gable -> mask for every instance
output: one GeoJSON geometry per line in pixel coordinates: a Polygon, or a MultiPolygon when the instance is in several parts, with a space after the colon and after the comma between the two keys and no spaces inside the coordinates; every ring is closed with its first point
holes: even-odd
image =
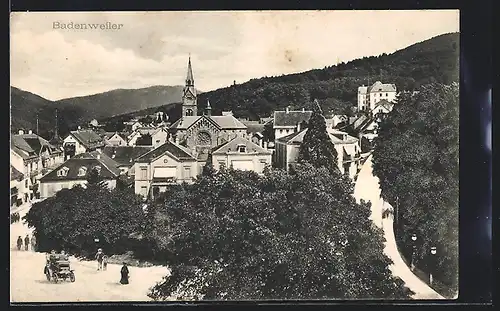
{"type": "Polygon", "coordinates": [[[155,167],[160,167],[177,166],[178,163],[181,163],[181,161],[180,161],[173,156],[173,155],[168,152],[165,152],[163,155],[156,159],[151,162],[152,166],[155,167]]]}
{"type": "Polygon", "coordinates": [[[70,135],[69,135],[64,139],[64,143],[78,143],[78,142],[71,133],[70,135]]]}
{"type": "Polygon", "coordinates": [[[210,128],[214,129],[219,130],[221,129],[219,125],[210,118],[209,118],[205,116],[201,116],[200,118],[190,125],[187,129],[198,127],[198,128],[202,127],[206,128],[210,128]]]}

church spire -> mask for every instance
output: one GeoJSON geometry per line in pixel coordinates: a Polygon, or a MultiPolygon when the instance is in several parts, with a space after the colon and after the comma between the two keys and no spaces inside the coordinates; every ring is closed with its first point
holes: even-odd
{"type": "Polygon", "coordinates": [[[187,73],[186,82],[186,86],[194,86],[194,79],[192,70],[191,59],[189,55],[188,64],[187,73]]]}

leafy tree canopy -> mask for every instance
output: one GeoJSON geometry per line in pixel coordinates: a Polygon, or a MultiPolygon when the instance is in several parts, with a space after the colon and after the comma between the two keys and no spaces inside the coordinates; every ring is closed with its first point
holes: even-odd
{"type": "Polygon", "coordinates": [[[438,266],[434,269],[435,277],[457,288],[458,262],[458,248],[459,170],[458,166],[459,152],[459,92],[458,83],[450,85],[432,84],[422,87],[418,94],[407,92],[399,96],[393,110],[381,124],[373,155],[374,174],[380,179],[380,186],[385,199],[394,205],[398,204],[400,237],[402,244],[411,245],[410,238],[412,233],[416,233],[421,243],[418,248],[418,259],[425,270],[428,262],[430,246],[436,246],[438,251],[438,266]]]}
{"type": "Polygon", "coordinates": [[[218,171],[212,176],[201,176],[193,185],[182,185],[167,193],[163,202],[155,207],[155,213],[163,219],[155,217],[156,228],[163,228],[163,242],[173,253],[171,264],[173,274],[151,290],[150,297],[159,300],[172,296],[187,298],[222,299],[310,299],[333,298],[407,298],[410,293],[401,280],[393,277],[388,267],[391,262],[383,253],[383,233],[371,223],[369,203],[357,204],[352,196],[352,186],[330,174],[326,168],[316,168],[309,164],[296,166],[296,175],[277,170],[266,170],[266,176],[260,176],[255,173],[230,169],[218,171]]]}

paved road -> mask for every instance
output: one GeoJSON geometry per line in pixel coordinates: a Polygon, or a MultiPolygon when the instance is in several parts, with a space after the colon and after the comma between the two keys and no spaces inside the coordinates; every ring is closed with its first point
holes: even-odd
{"type": "Polygon", "coordinates": [[[384,252],[393,262],[390,268],[394,275],[401,278],[405,282],[407,287],[411,289],[416,294],[411,298],[418,299],[445,299],[417,277],[404,262],[397,248],[393,228],[393,221],[392,217],[382,219],[382,211],[386,209],[392,209],[392,207],[379,196],[381,192],[378,178],[373,175],[372,168],[372,156],[370,156],[364,164],[358,176],[355,186],[354,196],[359,203],[361,199],[372,202],[372,213],[371,218],[376,225],[384,230],[384,235],[386,240],[384,252]]]}
{"type": "MultiPolygon", "coordinates": [[[[145,268],[129,267],[131,280],[130,284],[126,285],[119,284],[121,265],[108,265],[108,271],[97,271],[97,262],[81,262],[71,257],[71,263],[76,275],[75,283],[67,282],[54,284],[47,281],[43,271],[46,255],[29,251],[18,251],[15,246],[17,238],[20,234],[23,238],[29,231],[27,227],[20,223],[11,225],[10,276],[11,302],[46,302],[109,301],[148,301],[147,293],[150,287],[161,281],[163,276],[168,275],[168,267],[149,267],[145,268]]],[[[19,214],[25,214],[26,209],[19,214]]]]}

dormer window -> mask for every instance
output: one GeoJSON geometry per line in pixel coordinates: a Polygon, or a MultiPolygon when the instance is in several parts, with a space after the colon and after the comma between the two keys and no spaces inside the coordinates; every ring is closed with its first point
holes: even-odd
{"type": "Polygon", "coordinates": [[[94,168],[97,172],[99,175],[101,172],[101,166],[95,166],[94,168]]]}
{"type": "Polygon", "coordinates": [[[246,151],[246,146],[244,145],[238,145],[237,147],[237,151],[241,153],[245,153],[246,151]]]}
{"type": "Polygon", "coordinates": [[[85,167],[80,167],[79,171],[78,172],[78,176],[85,176],[87,172],[87,168],[85,167]]]}
{"type": "Polygon", "coordinates": [[[65,167],[61,168],[59,171],[58,169],[57,176],[59,177],[63,177],[67,176],[67,174],[69,170],[69,168],[65,167]]]}

